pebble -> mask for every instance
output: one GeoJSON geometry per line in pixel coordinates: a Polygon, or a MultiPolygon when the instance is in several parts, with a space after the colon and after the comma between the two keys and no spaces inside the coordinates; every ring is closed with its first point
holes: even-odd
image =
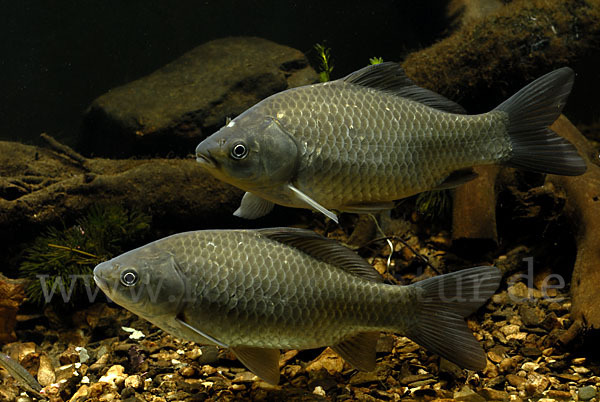
{"type": "Polygon", "coordinates": [[[82,385],[72,396],[69,400],[69,402],[82,402],[87,400],[90,396],[90,388],[86,385],[82,385]]]}
{"type": "Polygon", "coordinates": [[[533,362],[525,362],[521,367],[521,369],[529,372],[530,371],[534,371],[538,369],[540,365],[533,362]]]}
{"type": "Polygon", "coordinates": [[[47,386],[56,381],[56,375],[52,364],[48,356],[41,353],[39,361],[39,366],[37,374],[37,380],[43,387],[47,386]]]}
{"type": "Polygon", "coordinates": [[[508,324],[510,325],[506,325],[500,328],[500,330],[505,336],[512,335],[519,333],[519,329],[520,329],[519,325],[513,324],[508,324]]]}
{"type": "Polygon", "coordinates": [[[502,360],[499,365],[500,372],[504,373],[511,372],[515,369],[517,364],[515,359],[511,357],[502,360]]]}
{"type": "Polygon", "coordinates": [[[495,363],[499,363],[504,359],[503,355],[498,354],[497,351],[491,350],[487,352],[487,355],[488,359],[495,363]]]}
{"type": "Polygon", "coordinates": [[[355,374],[350,378],[349,382],[353,385],[362,385],[372,383],[382,382],[386,380],[389,375],[391,371],[391,368],[383,365],[377,365],[376,370],[369,372],[360,371],[355,374]]]}
{"type": "Polygon", "coordinates": [[[593,386],[585,386],[578,389],[578,396],[579,400],[586,401],[587,401],[595,397],[597,391],[595,387],[593,386]]]}
{"type": "Polygon", "coordinates": [[[527,376],[527,380],[525,384],[525,389],[528,395],[541,395],[544,391],[550,384],[550,381],[543,375],[536,373],[531,373],[527,376]]]}
{"type": "Polygon", "coordinates": [[[99,380],[99,382],[104,382],[115,385],[116,387],[120,387],[124,382],[128,375],[124,373],[124,367],[120,365],[115,365],[110,367],[106,373],[106,374],[102,376],[99,380]]]}
{"type": "Polygon", "coordinates": [[[141,376],[137,374],[129,376],[124,380],[124,385],[125,387],[129,387],[135,390],[141,390],[143,387],[143,382],[141,376]]]}
{"type": "Polygon", "coordinates": [[[521,282],[517,282],[508,288],[508,295],[510,300],[514,303],[519,303],[524,301],[530,297],[532,292],[525,283],[521,282]]]}
{"type": "Polygon", "coordinates": [[[59,361],[61,365],[65,365],[72,364],[78,362],[80,362],[80,355],[78,350],[76,350],[76,347],[72,345],[71,344],[68,348],[59,355],[59,361]]]}
{"type": "Polygon", "coordinates": [[[110,357],[108,353],[105,353],[100,356],[93,364],[89,366],[89,370],[94,371],[92,372],[98,371],[105,367],[107,365],[109,357],[110,357]]]}
{"type": "Polygon", "coordinates": [[[574,399],[570,392],[552,389],[547,391],[546,396],[553,399],[558,400],[569,400],[574,399]]]}
{"type": "Polygon", "coordinates": [[[578,374],[582,374],[584,375],[589,373],[591,371],[587,368],[582,366],[578,366],[576,367],[572,367],[574,372],[578,374]]]}
{"type": "Polygon", "coordinates": [[[536,307],[531,307],[525,304],[519,306],[519,314],[524,325],[529,326],[537,326],[541,324],[545,317],[545,315],[542,310],[536,307]]]}
{"type": "Polygon", "coordinates": [[[343,369],[344,362],[342,358],[330,348],[326,348],[320,355],[306,366],[306,371],[309,373],[318,371],[324,369],[330,374],[340,373],[343,369]]]}
{"type": "Polygon", "coordinates": [[[492,388],[484,388],[478,393],[487,401],[493,400],[498,401],[504,401],[509,399],[509,394],[506,392],[501,390],[497,390],[492,388]]]}
{"type": "Polygon", "coordinates": [[[318,395],[324,397],[326,396],[326,393],[321,386],[314,387],[313,394],[318,395]]]}
{"type": "Polygon", "coordinates": [[[485,402],[486,400],[484,397],[476,393],[470,388],[467,386],[463,386],[460,391],[454,393],[454,400],[458,401],[471,402],[485,402]]]}
{"type": "Polygon", "coordinates": [[[510,384],[518,389],[523,389],[525,384],[526,380],[525,378],[514,374],[506,374],[506,379],[510,384]]]}

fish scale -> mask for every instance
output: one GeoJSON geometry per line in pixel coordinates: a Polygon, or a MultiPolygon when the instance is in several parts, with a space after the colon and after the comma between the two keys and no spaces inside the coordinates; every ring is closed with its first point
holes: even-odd
{"type": "Polygon", "coordinates": [[[299,189],[318,198],[322,205],[330,207],[354,203],[358,198],[362,201],[378,201],[402,198],[435,186],[451,172],[478,163],[489,163],[497,160],[510,151],[505,125],[505,115],[498,113],[470,116],[453,114],[437,110],[407,99],[373,90],[368,91],[354,85],[337,83],[333,85],[318,85],[289,90],[263,102],[257,112],[270,116],[276,116],[284,128],[290,131],[301,144],[305,144],[299,160],[300,164],[296,180],[299,189]]]}
{"type": "MultiPolygon", "coordinates": [[[[202,326],[202,320],[210,320],[212,331],[220,334],[219,340],[231,346],[240,344],[264,347],[302,348],[316,347],[323,344],[335,344],[361,326],[376,324],[383,328],[387,311],[381,308],[383,293],[382,286],[350,274],[336,267],[320,262],[298,250],[273,241],[264,242],[245,231],[221,232],[207,232],[196,234],[191,246],[185,247],[191,236],[174,236],[160,246],[177,256],[177,263],[185,276],[194,278],[193,302],[186,305],[185,310],[195,311],[189,322],[193,325],[202,326]],[[207,243],[213,243],[215,249],[230,250],[239,258],[223,253],[216,256],[207,243]],[[234,301],[228,293],[234,288],[237,296],[234,301]],[[282,343],[282,336],[287,340],[282,343]]],[[[388,292],[402,288],[384,286],[388,292]]]]}

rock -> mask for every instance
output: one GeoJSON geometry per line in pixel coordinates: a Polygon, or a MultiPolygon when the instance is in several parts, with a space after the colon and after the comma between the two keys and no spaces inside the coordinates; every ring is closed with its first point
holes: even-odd
{"type": "Polygon", "coordinates": [[[0,317],[3,317],[0,321],[0,344],[16,341],[17,338],[15,333],[16,317],[19,307],[23,302],[25,298],[24,281],[7,278],[0,272],[0,317]]]}
{"type": "Polygon", "coordinates": [[[236,375],[232,381],[232,383],[251,383],[257,380],[258,378],[255,374],[249,371],[245,370],[241,372],[236,374],[236,375]]]}
{"type": "Polygon", "coordinates": [[[534,371],[538,369],[540,365],[533,362],[526,362],[522,364],[521,369],[527,372],[534,371]]]}
{"type": "Polygon", "coordinates": [[[399,382],[403,385],[409,385],[420,381],[427,380],[432,378],[432,374],[420,374],[412,375],[413,374],[402,377],[399,382]]]}
{"type": "Polygon", "coordinates": [[[40,384],[44,387],[49,385],[56,381],[56,376],[53,365],[47,355],[41,353],[39,361],[39,366],[37,374],[37,379],[40,384]]]}
{"type": "Polygon", "coordinates": [[[114,365],[109,368],[105,375],[104,375],[97,381],[101,382],[105,382],[113,385],[119,388],[124,382],[128,375],[124,373],[124,367],[120,365],[114,365]]]}
{"type": "Polygon", "coordinates": [[[521,353],[523,356],[530,357],[539,357],[542,353],[542,351],[536,347],[522,347],[521,349],[521,353]]]}
{"type": "Polygon", "coordinates": [[[579,400],[586,401],[591,399],[595,397],[597,391],[595,387],[593,386],[586,386],[579,388],[577,392],[579,400]]]}
{"type": "Polygon", "coordinates": [[[502,360],[499,364],[499,368],[501,373],[503,373],[512,372],[516,367],[517,361],[513,358],[509,357],[502,360]]]}
{"type": "Polygon", "coordinates": [[[137,391],[143,389],[143,381],[140,375],[136,374],[134,375],[128,376],[124,381],[124,385],[125,387],[129,387],[137,391]]]}
{"type": "Polygon", "coordinates": [[[536,307],[531,307],[524,304],[519,306],[519,312],[522,321],[524,325],[529,326],[536,326],[540,325],[543,321],[545,317],[544,312],[540,309],[536,307]]]}
{"type": "Polygon", "coordinates": [[[72,396],[69,400],[69,402],[82,402],[88,400],[90,393],[89,387],[86,385],[82,385],[72,396]]]}
{"type": "Polygon", "coordinates": [[[274,93],[293,87],[313,83],[318,80],[316,72],[310,67],[306,58],[300,51],[264,39],[253,37],[229,37],[208,42],[193,49],[172,62],[147,76],[112,90],[94,100],[86,112],[81,137],[82,147],[95,155],[127,156],[153,153],[165,155],[170,152],[186,155],[193,152],[196,145],[204,138],[223,126],[227,117],[234,117],[259,101],[274,93]]]}
{"type": "Polygon", "coordinates": [[[509,395],[507,392],[490,388],[484,388],[478,393],[487,401],[504,401],[509,399],[509,395]]]}
{"type": "Polygon", "coordinates": [[[106,354],[101,354],[99,358],[93,364],[89,366],[89,370],[92,371],[99,371],[105,367],[106,366],[110,356],[109,355],[108,353],[104,353],[106,354]]]}
{"type": "Polygon", "coordinates": [[[69,347],[59,355],[59,361],[61,365],[73,364],[74,363],[80,362],[80,354],[79,352],[74,345],[69,345],[69,347]]]}
{"type": "Polygon", "coordinates": [[[513,386],[518,389],[523,389],[526,381],[527,381],[525,378],[514,374],[507,374],[506,376],[506,380],[513,386]]]}
{"type": "Polygon", "coordinates": [[[307,365],[305,369],[308,373],[312,373],[320,371],[321,369],[325,369],[329,374],[333,374],[341,372],[343,369],[344,362],[342,358],[330,348],[326,348],[319,356],[307,365]]]}
{"type": "Polygon", "coordinates": [[[519,325],[511,324],[507,325],[506,325],[500,328],[500,330],[505,336],[512,335],[519,333],[519,329],[520,329],[519,325]]]}
{"type": "Polygon", "coordinates": [[[391,368],[387,366],[382,364],[378,364],[375,370],[368,372],[360,371],[355,374],[350,378],[349,383],[353,385],[366,385],[364,384],[383,382],[387,379],[391,372],[391,368]]]}
{"type": "Polygon", "coordinates": [[[518,282],[508,287],[508,295],[510,300],[514,303],[518,303],[524,301],[532,296],[532,291],[528,288],[526,284],[522,282],[518,282]]]}
{"type": "Polygon", "coordinates": [[[461,388],[461,390],[454,393],[454,400],[458,401],[473,402],[485,402],[486,400],[485,398],[476,393],[466,385],[461,388]]]}
{"type": "Polygon", "coordinates": [[[552,389],[547,391],[546,396],[553,399],[558,400],[569,400],[573,399],[573,397],[570,392],[558,390],[554,390],[552,389]]]}
{"type": "Polygon", "coordinates": [[[527,376],[527,380],[525,384],[525,390],[527,394],[531,396],[536,395],[541,395],[544,391],[550,384],[550,381],[543,375],[536,373],[529,373],[527,376]]]}

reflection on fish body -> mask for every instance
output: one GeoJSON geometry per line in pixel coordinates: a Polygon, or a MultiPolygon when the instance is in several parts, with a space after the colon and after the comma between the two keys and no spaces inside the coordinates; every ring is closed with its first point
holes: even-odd
{"type": "Polygon", "coordinates": [[[251,230],[211,230],[182,233],[159,240],[98,265],[94,271],[95,282],[112,300],[174,335],[203,344],[214,344],[231,349],[244,365],[260,377],[272,383],[279,381],[279,349],[300,349],[330,346],[356,368],[371,371],[375,365],[375,347],[380,331],[400,333],[465,368],[482,369],[486,363],[485,354],[466,326],[464,317],[475,311],[497,289],[501,276],[495,267],[478,267],[428,279],[409,286],[396,286],[382,283],[380,275],[360,257],[337,242],[306,230],[286,228],[251,230]]]}
{"type": "Polygon", "coordinates": [[[585,164],[572,145],[548,129],[561,112],[573,83],[573,71],[568,68],[558,69],[538,79],[490,112],[478,115],[466,115],[460,106],[437,94],[415,86],[396,63],[383,63],[364,68],[340,80],[290,89],[274,95],[258,103],[199,144],[196,150],[197,161],[217,177],[248,192],[235,215],[247,218],[256,218],[269,213],[274,203],[286,206],[315,209],[336,220],[333,210],[353,212],[374,212],[393,207],[393,201],[427,190],[454,187],[475,177],[471,170],[473,166],[499,163],[544,173],[579,175],[585,171],[585,164]]]}

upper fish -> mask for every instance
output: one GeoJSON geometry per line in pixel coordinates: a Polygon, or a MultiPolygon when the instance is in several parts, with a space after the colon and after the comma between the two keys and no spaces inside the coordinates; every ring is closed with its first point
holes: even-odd
{"type": "Polygon", "coordinates": [[[586,171],[585,163],[573,145],[548,128],[560,114],[573,85],[574,71],[566,66],[536,79],[490,112],[476,115],[467,115],[461,106],[431,91],[416,86],[397,63],[388,62],[363,68],[339,80],[289,89],[266,98],[231,121],[224,127],[200,143],[196,149],[197,161],[216,177],[246,191],[236,216],[252,219],[268,214],[275,204],[317,210],[337,221],[336,211],[367,213],[392,208],[395,200],[428,190],[454,187],[476,177],[471,167],[498,163],[537,172],[564,175],[579,175],[586,171]]]}
{"type": "Polygon", "coordinates": [[[334,241],[307,230],[288,228],[270,228],[253,230],[207,230],[182,233],[161,239],[100,264],[93,270],[96,283],[112,300],[175,336],[203,344],[213,344],[229,348],[247,368],[268,382],[279,382],[279,349],[300,349],[330,346],[353,366],[363,370],[373,370],[375,366],[375,347],[381,331],[403,334],[430,350],[467,369],[483,369],[487,363],[485,353],[467,327],[464,317],[472,313],[494,293],[502,276],[496,267],[477,267],[427,279],[408,286],[385,285],[376,270],[354,252],[334,241]]]}

